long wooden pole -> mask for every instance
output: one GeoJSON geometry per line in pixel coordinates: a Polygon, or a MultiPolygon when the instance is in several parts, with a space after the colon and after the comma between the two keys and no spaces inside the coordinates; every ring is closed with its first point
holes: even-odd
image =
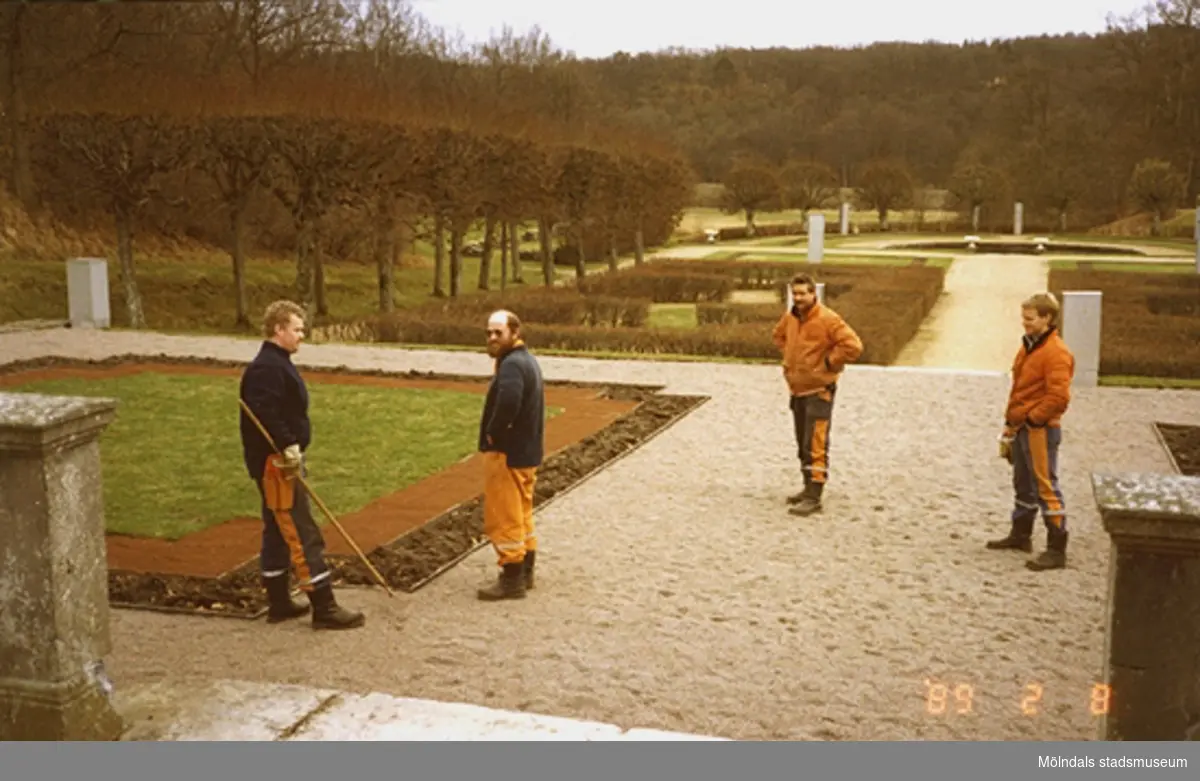
{"type": "MultiPolygon", "coordinates": [[[[359,557],[364,564],[374,576],[390,597],[394,597],[394,593],[380,573],[369,561],[361,549],[349,535],[337,519],[306,481],[302,474],[297,473],[296,477],[306,491],[359,557]]],[[[239,404],[264,436],[276,454],[282,456],[272,437],[248,406],[243,399],[239,399],[239,404]]]]}

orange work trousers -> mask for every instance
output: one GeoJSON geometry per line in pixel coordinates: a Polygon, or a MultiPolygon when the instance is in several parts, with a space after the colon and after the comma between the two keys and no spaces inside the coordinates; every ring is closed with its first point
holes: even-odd
{"type": "Polygon", "coordinates": [[[501,565],[523,562],[526,552],[538,549],[533,516],[533,498],[536,479],[536,467],[514,469],[508,467],[506,454],[499,452],[489,451],[483,453],[484,465],[484,532],[496,551],[501,565]]]}

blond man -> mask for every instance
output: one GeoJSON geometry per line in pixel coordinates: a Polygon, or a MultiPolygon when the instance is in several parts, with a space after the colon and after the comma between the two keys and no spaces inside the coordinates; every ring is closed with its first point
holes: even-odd
{"type": "Polygon", "coordinates": [[[245,465],[260,492],[263,527],[260,562],[262,581],[269,600],[268,623],[275,623],[307,614],[308,605],[291,601],[288,572],[293,570],[313,609],[312,622],[313,629],[349,629],[364,625],[364,615],[339,607],[334,596],[323,537],[312,515],[307,495],[295,477],[304,473],[304,455],[311,443],[311,427],[308,413],[309,399],[306,384],[290,357],[297,352],[304,337],[304,310],[295,302],[280,300],[269,305],[264,314],[262,347],[241,376],[240,395],[282,453],[280,457],[243,409],[240,413],[240,429],[245,465]]]}
{"type": "Polygon", "coordinates": [[[484,458],[484,532],[496,551],[501,571],[496,583],[478,591],[478,599],[490,601],[523,598],[534,583],[534,569],[538,546],[533,517],[533,499],[536,474],[544,456],[545,399],[543,378],[538,362],[528,350],[522,337],[520,320],[514,313],[501,309],[491,315],[487,323],[487,352],[495,361],[494,376],[489,386],[480,422],[478,447],[484,458]]]}
{"type": "Polygon", "coordinates": [[[1024,335],[1012,365],[1012,381],[1006,408],[1004,428],[1000,440],[1000,454],[1012,464],[1014,496],[1010,533],[1004,538],[986,543],[990,549],[1032,552],[1032,531],[1039,510],[1047,530],[1047,549],[1038,557],[1026,562],[1027,568],[1036,571],[1065,567],[1068,536],[1066,508],[1057,470],[1062,418],[1069,406],[1075,366],[1074,356],[1062,339],[1058,327],[1060,309],[1058,300],[1050,293],[1039,293],[1022,302],[1021,315],[1024,335]]]}

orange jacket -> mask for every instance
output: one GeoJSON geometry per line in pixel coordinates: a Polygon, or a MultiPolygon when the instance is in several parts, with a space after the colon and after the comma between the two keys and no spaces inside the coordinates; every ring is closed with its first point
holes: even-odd
{"type": "Polygon", "coordinates": [[[1051,328],[1042,338],[1031,343],[1027,338],[1017,352],[1012,365],[1012,382],[1005,415],[1006,425],[1011,432],[1027,423],[1035,427],[1058,427],[1070,401],[1070,392],[1075,366],[1074,357],[1056,328],[1051,328]]]}
{"type": "Polygon", "coordinates": [[[854,330],[833,310],[816,302],[802,319],[790,311],[784,313],[773,330],[772,339],[781,352],[784,377],[793,396],[810,395],[837,381],[845,365],[856,361],[863,353],[863,344],[854,330]]]}

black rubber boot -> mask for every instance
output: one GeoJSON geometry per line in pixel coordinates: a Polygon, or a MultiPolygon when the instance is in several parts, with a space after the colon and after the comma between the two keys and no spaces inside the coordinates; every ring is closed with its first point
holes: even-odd
{"type": "Polygon", "coordinates": [[[290,594],[290,584],[288,574],[278,576],[262,578],[262,583],[267,593],[269,605],[267,617],[267,623],[273,624],[303,616],[309,613],[310,609],[309,605],[302,602],[293,601],[290,594]]]}
{"type": "Polygon", "coordinates": [[[525,590],[533,590],[535,581],[534,572],[536,556],[536,550],[528,550],[525,555],[523,566],[523,571],[525,586],[525,590]]]}
{"type": "Polygon", "coordinates": [[[361,627],[366,622],[363,613],[350,611],[337,604],[331,585],[323,584],[310,592],[309,597],[313,606],[312,629],[349,629],[361,627]]]}
{"type": "Polygon", "coordinates": [[[788,512],[793,515],[800,516],[807,516],[820,511],[822,507],[822,502],[823,484],[819,483],[810,483],[802,494],[799,495],[799,500],[790,508],[788,512]]]}
{"type": "Polygon", "coordinates": [[[986,542],[986,548],[996,550],[1017,550],[1028,553],[1032,552],[1033,548],[1031,538],[1034,519],[1032,517],[1027,520],[1013,522],[1012,529],[1007,537],[986,542]]]}
{"type": "Polygon", "coordinates": [[[496,582],[490,586],[478,590],[478,599],[485,601],[495,601],[509,599],[520,599],[526,597],[525,573],[524,562],[504,564],[501,573],[496,582]]]}
{"type": "Polygon", "coordinates": [[[807,475],[804,476],[804,488],[799,492],[791,495],[787,497],[787,504],[791,505],[795,505],[802,502],[812,494],[812,485],[811,481],[807,475]]]}
{"type": "Polygon", "coordinates": [[[1026,567],[1034,571],[1041,571],[1053,569],[1066,568],[1066,549],[1069,533],[1055,529],[1047,529],[1047,549],[1036,558],[1026,562],[1026,567]]]}

